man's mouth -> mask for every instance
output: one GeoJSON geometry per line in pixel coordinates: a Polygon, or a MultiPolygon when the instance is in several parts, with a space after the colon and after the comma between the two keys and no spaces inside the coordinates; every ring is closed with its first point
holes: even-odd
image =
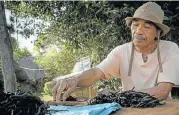
{"type": "Polygon", "coordinates": [[[140,40],[146,40],[146,37],[144,35],[134,34],[134,38],[140,40]]]}

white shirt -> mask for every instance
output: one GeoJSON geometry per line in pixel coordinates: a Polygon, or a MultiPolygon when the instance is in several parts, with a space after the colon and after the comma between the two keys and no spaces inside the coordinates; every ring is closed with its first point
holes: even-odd
{"type": "Polygon", "coordinates": [[[136,51],[134,51],[134,57],[132,67],[131,76],[128,76],[128,73],[130,58],[132,48],[132,42],[131,42],[118,46],[114,49],[108,54],[107,58],[102,61],[97,67],[98,68],[102,70],[105,76],[105,78],[116,77],[122,78],[121,79],[124,92],[126,90],[130,90],[134,87],[136,88],[133,90],[140,90],[150,88],[155,86],[160,82],[168,82],[172,83],[176,85],[179,85],[179,74],[177,75],[179,71],[179,49],[177,45],[178,44],[173,43],[173,42],[161,40],[159,44],[161,59],[163,70],[161,74],[159,71],[159,66],[157,56],[157,49],[153,52],[150,54],[148,54],[148,58],[147,62],[144,63],[142,56],[142,53],[140,53],[136,51]]]}

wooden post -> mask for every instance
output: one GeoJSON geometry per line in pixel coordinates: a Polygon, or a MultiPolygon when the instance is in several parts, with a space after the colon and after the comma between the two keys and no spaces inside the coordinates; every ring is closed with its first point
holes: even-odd
{"type": "Polygon", "coordinates": [[[90,100],[92,97],[92,86],[91,86],[89,87],[88,88],[88,96],[90,100]]]}
{"type": "Polygon", "coordinates": [[[9,92],[13,93],[16,92],[17,87],[16,82],[16,75],[14,70],[13,59],[13,54],[10,38],[8,34],[6,22],[5,12],[4,3],[3,1],[0,1],[0,54],[2,58],[2,70],[4,82],[4,88],[5,92],[9,92]]]}

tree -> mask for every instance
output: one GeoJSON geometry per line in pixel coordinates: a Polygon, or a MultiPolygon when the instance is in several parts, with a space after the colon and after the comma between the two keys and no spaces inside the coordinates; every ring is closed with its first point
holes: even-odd
{"type": "Polygon", "coordinates": [[[69,74],[71,73],[74,66],[77,61],[82,57],[89,56],[90,53],[87,51],[85,52],[79,49],[80,50],[72,49],[74,48],[64,44],[59,48],[54,48],[49,46],[40,58],[35,61],[43,68],[51,68],[46,72],[46,76],[48,80],[48,81],[53,79],[54,77],[69,74]]]}
{"type": "MultiPolygon", "coordinates": [[[[102,61],[112,49],[118,45],[131,41],[130,29],[126,25],[124,19],[128,16],[132,16],[135,10],[140,6],[147,1],[102,1],[41,1],[36,2],[32,1],[19,1],[17,2],[7,2],[7,7],[12,9],[16,16],[21,17],[33,17],[40,18],[44,20],[49,21],[50,25],[48,28],[40,33],[37,42],[36,40],[36,45],[39,48],[44,48],[51,44],[59,46],[59,41],[62,44],[66,44],[71,47],[75,50],[84,49],[90,52],[90,54],[98,54],[95,57],[96,64],[102,61]]],[[[162,39],[173,41],[179,45],[179,38],[178,40],[179,32],[178,22],[179,18],[178,16],[179,14],[179,2],[165,1],[167,2],[155,1],[160,5],[164,11],[166,15],[165,16],[164,23],[170,26],[171,30],[168,35],[161,38],[162,39]]]]}
{"type": "Polygon", "coordinates": [[[30,81],[25,71],[21,68],[20,68],[18,63],[16,62],[18,58],[31,55],[29,51],[25,48],[23,49],[19,49],[17,41],[8,34],[10,34],[14,32],[13,25],[7,26],[6,23],[5,11],[4,6],[4,2],[0,2],[0,29],[1,27],[0,34],[0,60],[1,58],[0,65],[1,70],[0,77],[0,90],[5,90],[5,92],[16,92],[17,88],[17,82],[21,85],[29,87],[30,88],[27,90],[27,89],[23,89],[24,87],[21,88],[21,90],[27,91],[29,91],[29,89],[33,88],[32,85],[34,85],[34,83],[30,81]],[[14,50],[16,61],[14,60],[13,51],[14,50]],[[3,84],[4,86],[4,87],[2,86],[3,84]],[[17,75],[17,79],[16,77],[17,75]]]}
{"type": "Polygon", "coordinates": [[[16,92],[17,87],[16,80],[16,75],[14,70],[13,59],[13,53],[9,35],[8,34],[6,23],[5,11],[4,6],[4,2],[1,1],[0,4],[0,29],[1,27],[0,34],[0,41],[1,53],[0,53],[2,57],[2,71],[4,79],[4,86],[5,92],[12,92],[12,93],[16,92]]]}
{"type": "Polygon", "coordinates": [[[19,60],[20,58],[25,57],[32,56],[30,52],[29,52],[27,48],[21,48],[23,49],[17,48],[14,50],[14,56],[15,60],[19,60]]]}
{"type": "MultiPolygon", "coordinates": [[[[131,41],[131,37],[129,29],[126,25],[124,18],[128,16],[132,16],[135,10],[141,5],[147,1],[86,1],[41,1],[37,2],[33,1],[25,1],[19,2],[7,2],[7,6],[14,10],[14,13],[18,16],[22,17],[26,17],[30,16],[43,19],[49,21],[50,25],[48,29],[39,34],[47,37],[41,37],[44,39],[39,39],[36,41],[40,41],[40,45],[55,44],[56,41],[62,42],[66,42],[72,46],[76,49],[83,48],[89,48],[89,50],[94,51],[94,50],[98,52],[98,62],[104,59],[106,56],[115,46],[131,41]]],[[[179,3],[169,1],[165,2],[156,1],[161,6],[164,11],[166,15],[164,23],[171,26],[171,32],[166,36],[162,37],[162,39],[170,40],[178,43],[179,41],[177,36],[179,34],[177,25],[178,15],[178,9],[179,11],[178,5],[179,3]]]]}
{"type": "Polygon", "coordinates": [[[101,61],[105,57],[108,52],[118,44],[121,44],[129,40],[131,38],[126,38],[125,34],[122,33],[127,29],[124,24],[124,20],[119,21],[128,14],[132,13],[134,9],[126,6],[121,3],[121,8],[119,9],[110,4],[106,1],[94,2],[77,1],[73,2],[72,1],[68,2],[51,1],[47,3],[48,2],[33,2],[27,1],[29,2],[11,2],[6,5],[14,9],[14,13],[19,16],[23,17],[27,17],[27,15],[34,17],[41,18],[50,22],[50,26],[47,30],[42,32],[39,36],[44,36],[46,37],[41,37],[36,41],[41,41],[38,43],[42,46],[49,44],[57,44],[54,42],[58,41],[72,46],[76,49],[82,49],[87,48],[91,51],[97,51],[99,55],[97,60],[101,61]]]}

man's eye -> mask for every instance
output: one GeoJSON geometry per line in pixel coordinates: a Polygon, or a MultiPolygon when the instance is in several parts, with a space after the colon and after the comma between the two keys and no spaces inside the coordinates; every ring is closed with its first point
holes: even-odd
{"type": "Polygon", "coordinates": [[[151,26],[148,24],[145,25],[146,28],[150,28],[151,26]]]}
{"type": "Polygon", "coordinates": [[[133,26],[138,26],[138,24],[134,23],[133,22],[133,26]]]}

